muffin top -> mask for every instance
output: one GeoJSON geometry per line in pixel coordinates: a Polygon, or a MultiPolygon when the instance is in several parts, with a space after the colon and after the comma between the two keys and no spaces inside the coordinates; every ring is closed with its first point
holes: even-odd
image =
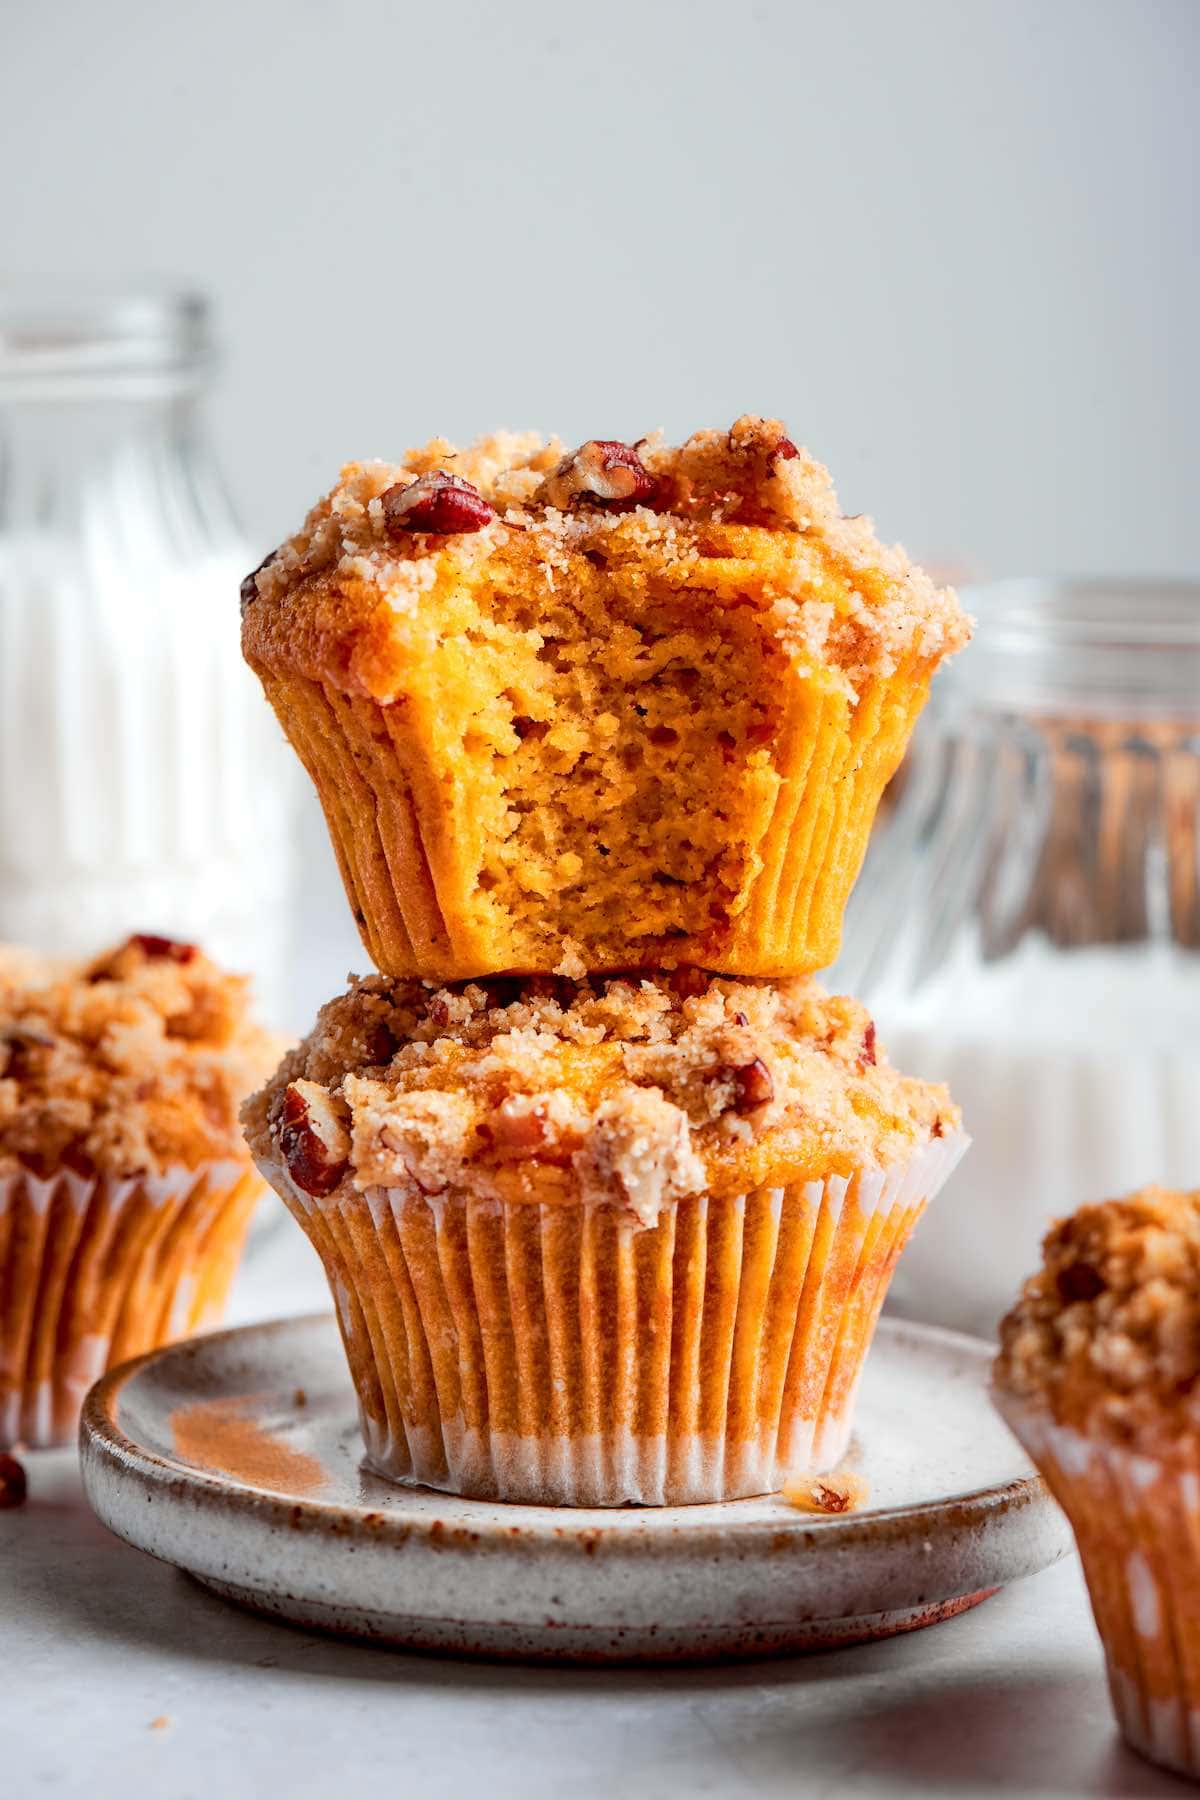
{"type": "Polygon", "coordinates": [[[866,1010],[850,999],[829,996],[811,980],[767,981],[712,977],[686,969],[671,976],[497,979],[442,987],[378,976],[361,979],[323,1008],[315,1028],[243,1112],[255,1157],[274,1176],[285,1165],[295,1184],[314,1196],[375,1186],[546,1203],[601,1200],[625,1206],[648,1224],[672,1201],[705,1190],[720,1194],[895,1162],[960,1124],[946,1089],[899,1076],[887,1063],[866,1010]]]}
{"type": "Polygon", "coordinates": [[[124,1177],[246,1155],[237,1120],[241,1098],[268,1073],[280,1054],[280,1043],[250,1021],[246,980],[223,972],[194,946],[141,933],[89,963],[53,961],[14,947],[0,945],[0,1176],[24,1169],[44,1178],[62,1169],[124,1177]]]}
{"type": "Polygon", "coordinates": [[[590,440],[572,452],[532,434],[487,436],[462,451],[441,438],[406,452],[400,462],[350,463],[298,532],[242,584],[244,645],[251,663],[272,663],[386,701],[402,693],[406,663],[421,652],[430,626],[429,599],[477,581],[497,561],[524,578],[532,595],[600,567],[613,585],[692,593],[698,606],[753,607],[778,645],[797,662],[836,668],[850,690],[913,654],[932,663],[966,643],[970,623],[951,590],[940,588],[898,548],[881,545],[866,515],[843,516],[827,470],[791,441],[782,422],[746,415],[726,431],[704,430],[674,448],[654,434],[638,441],[590,440]]]}
{"type": "Polygon", "coordinates": [[[1001,1391],[1050,1412],[1054,1421],[1094,1438],[1164,1457],[1182,1456],[1194,1464],[1200,1420],[1200,1190],[1185,1193],[1149,1186],[1126,1198],[1085,1206],[1052,1228],[1043,1241],[1044,1264],[1026,1283],[1019,1301],[1003,1322],[995,1378],[1001,1391]]]}

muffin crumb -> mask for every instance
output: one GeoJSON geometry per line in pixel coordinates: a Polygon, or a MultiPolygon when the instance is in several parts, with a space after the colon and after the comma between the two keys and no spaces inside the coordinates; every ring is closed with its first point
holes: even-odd
{"type": "Polygon", "coordinates": [[[788,1504],[801,1510],[830,1515],[842,1514],[860,1509],[869,1499],[869,1485],[863,1477],[848,1470],[841,1470],[817,1476],[798,1476],[786,1481],[780,1495],[788,1504]]]}

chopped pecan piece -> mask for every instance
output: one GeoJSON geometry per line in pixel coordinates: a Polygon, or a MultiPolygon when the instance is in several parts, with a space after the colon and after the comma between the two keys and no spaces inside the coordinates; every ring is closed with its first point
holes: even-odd
{"type": "Polygon", "coordinates": [[[670,975],[670,987],[682,999],[697,997],[705,992],[709,986],[710,978],[703,969],[692,966],[685,966],[677,969],[670,975]]]}
{"type": "Polygon", "coordinates": [[[254,570],[242,579],[240,586],[240,607],[243,614],[258,597],[257,576],[273,563],[279,553],[278,548],[271,551],[254,570]]]}
{"type": "Polygon", "coordinates": [[[377,1021],[368,1029],[365,1046],[368,1060],[371,1065],[384,1065],[390,1063],[398,1047],[397,1041],[389,1026],[384,1021],[377,1021]]]}
{"type": "Polygon", "coordinates": [[[1105,1290],[1107,1284],[1095,1267],[1085,1261],[1080,1260],[1061,1269],[1057,1276],[1057,1286],[1060,1297],[1067,1305],[1094,1300],[1105,1290]]]}
{"type": "Polygon", "coordinates": [[[732,1083],[733,1093],[731,1109],[742,1116],[750,1115],[774,1100],[774,1083],[770,1070],[761,1058],[756,1057],[742,1065],[720,1064],[708,1072],[707,1081],[732,1083]]]}
{"type": "Polygon", "coordinates": [[[0,1029],[0,1073],[17,1080],[27,1075],[39,1064],[38,1051],[54,1050],[56,1040],[53,1035],[35,1026],[16,1023],[0,1029]]]}
{"type": "Polygon", "coordinates": [[[756,1058],[734,1071],[735,1101],[736,1110],[742,1114],[752,1112],[774,1100],[774,1081],[769,1069],[761,1058],[756,1058]]]}
{"type": "Polygon", "coordinates": [[[137,933],[129,939],[130,944],[137,946],[149,960],[169,960],[185,965],[193,961],[199,953],[196,945],[172,939],[160,935],[137,933]]]}
{"type": "Polygon", "coordinates": [[[634,506],[648,499],[654,493],[655,483],[633,446],[614,440],[589,440],[564,458],[543,482],[542,495],[548,504],[563,509],[581,501],[617,509],[634,506]]]}
{"type": "Polygon", "coordinates": [[[280,1150],[294,1183],[310,1196],[323,1197],[335,1190],[347,1171],[351,1139],[329,1093],[316,1083],[302,1080],[290,1084],[285,1090],[278,1136],[280,1150]]]}
{"type": "Polygon", "coordinates": [[[439,468],[408,484],[396,484],[385,491],[381,497],[385,523],[390,532],[412,531],[443,535],[472,533],[484,528],[495,516],[494,510],[473,485],[439,468]]]}
{"type": "Polygon", "coordinates": [[[149,961],[170,961],[183,965],[193,962],[200,953],[196,945],[155,934],[135,933],[118,947],[95,962],[88,971],[87,980],[92,983],[122,978],[138,966],[137,956],[149,961]]]}
{"type": "Polygon", "coordinates": [[[23,1504],[27,1497],[27,1480],[24,1467],[16,1458],[9,1454],[0,1454],[0,1509],[13,1509],[23,1504]]]}

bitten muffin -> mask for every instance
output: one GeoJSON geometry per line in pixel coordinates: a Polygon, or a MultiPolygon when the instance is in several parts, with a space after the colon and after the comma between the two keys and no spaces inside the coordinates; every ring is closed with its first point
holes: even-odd
{"type": "Polygon", "coordinates": [[[861,861],[877,801],[903,751],[937,662],[967,641],[969,623],[953,595],[875,538],[869,519],[842,515],[826,470],[789,440],[781,423],[747,416],[727,432],[701,431],[681,446],[590,441],[572,453],[533,437],[491,436],[460,452],[440,439],[394,463],[351,464],[294,537],[243,583],[243,649],[318,790],[365,948],[385,972],[445,979],[512,971],[562,973],[691,965],[743,974],[792,975],[828,966],[838,951],[843,907],[861,861]]]}
{"type": "Polygon", "coordinates": [[[87,965],[45,961],[26,951],[0,946],[0,1444],[47,1445],[71,1440],[84,1392],[105,1368],[219,1318],[254,1203],[263,1191],[238,1129],[238,1104],[276,1062],[281,1045],[249,1020],[247,983],[222,971],[192,946],[142,934],[87,965]]]}
{"type": "Polygon", "coordinates": [[[380,976],[362,980],[323,1009],[313,1033],[245,1109],[249,1140],[260,1167],[312,1238],[334,1291],[370,1463],[382,1474],[483,1497],[579,1505],[710,1501],[774,1490],[788,1473],[831,1467],[846,1449],[859,1374],[894,1263],[917,1219],[964,1147],[957,1111],[944,1089],[898,1076],[886,1063],[865,1010],[810,983],[716,979],[686,969],[673,977],[506,980],[439,988],[380,976]]]}
{"type": "Polygon", "coordinates": [[[1143,1754],[1193,1777],[1200,1776],[1200,1190],[1182,1194],[1150,1186],[1127,1198],[1084,1207],[1051,1229],[1044,1242],[1044,1262],[1003,1324],[994,1380],[997,1405],[1040,1469],[1074,1528],[1107,1661],[1112,1700],[1123,1735],[1143,1754]]]}

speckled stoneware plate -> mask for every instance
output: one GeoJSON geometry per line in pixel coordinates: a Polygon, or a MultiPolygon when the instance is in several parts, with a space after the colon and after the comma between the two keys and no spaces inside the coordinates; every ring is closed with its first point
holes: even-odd
{"type": "Polygon", "coordinates": [[[85,1490],[98,1516],[127,1541],[184,1569],[227,1598],[296,1623],[401,1645],[461,1653],[599,1661],[759,1655],[868,1639],[940,1621],[1063,1556],[1071,1544],[1067,1524],[986,1399],[987,1345],[940,1330],[884,1319],[870,1357],[850,1462],[870,1483],[870,1499],[857,1513],[827,1518],[797,1511],[777,1497],[672,1509],[567,1510],[480,1502],[386,1483],[363,1470],[354,1403],[333,1318],[324,1315],[230,1331],[155,1352],[104,1377],[85,1402],[81,1438],[85,1490]]]}

